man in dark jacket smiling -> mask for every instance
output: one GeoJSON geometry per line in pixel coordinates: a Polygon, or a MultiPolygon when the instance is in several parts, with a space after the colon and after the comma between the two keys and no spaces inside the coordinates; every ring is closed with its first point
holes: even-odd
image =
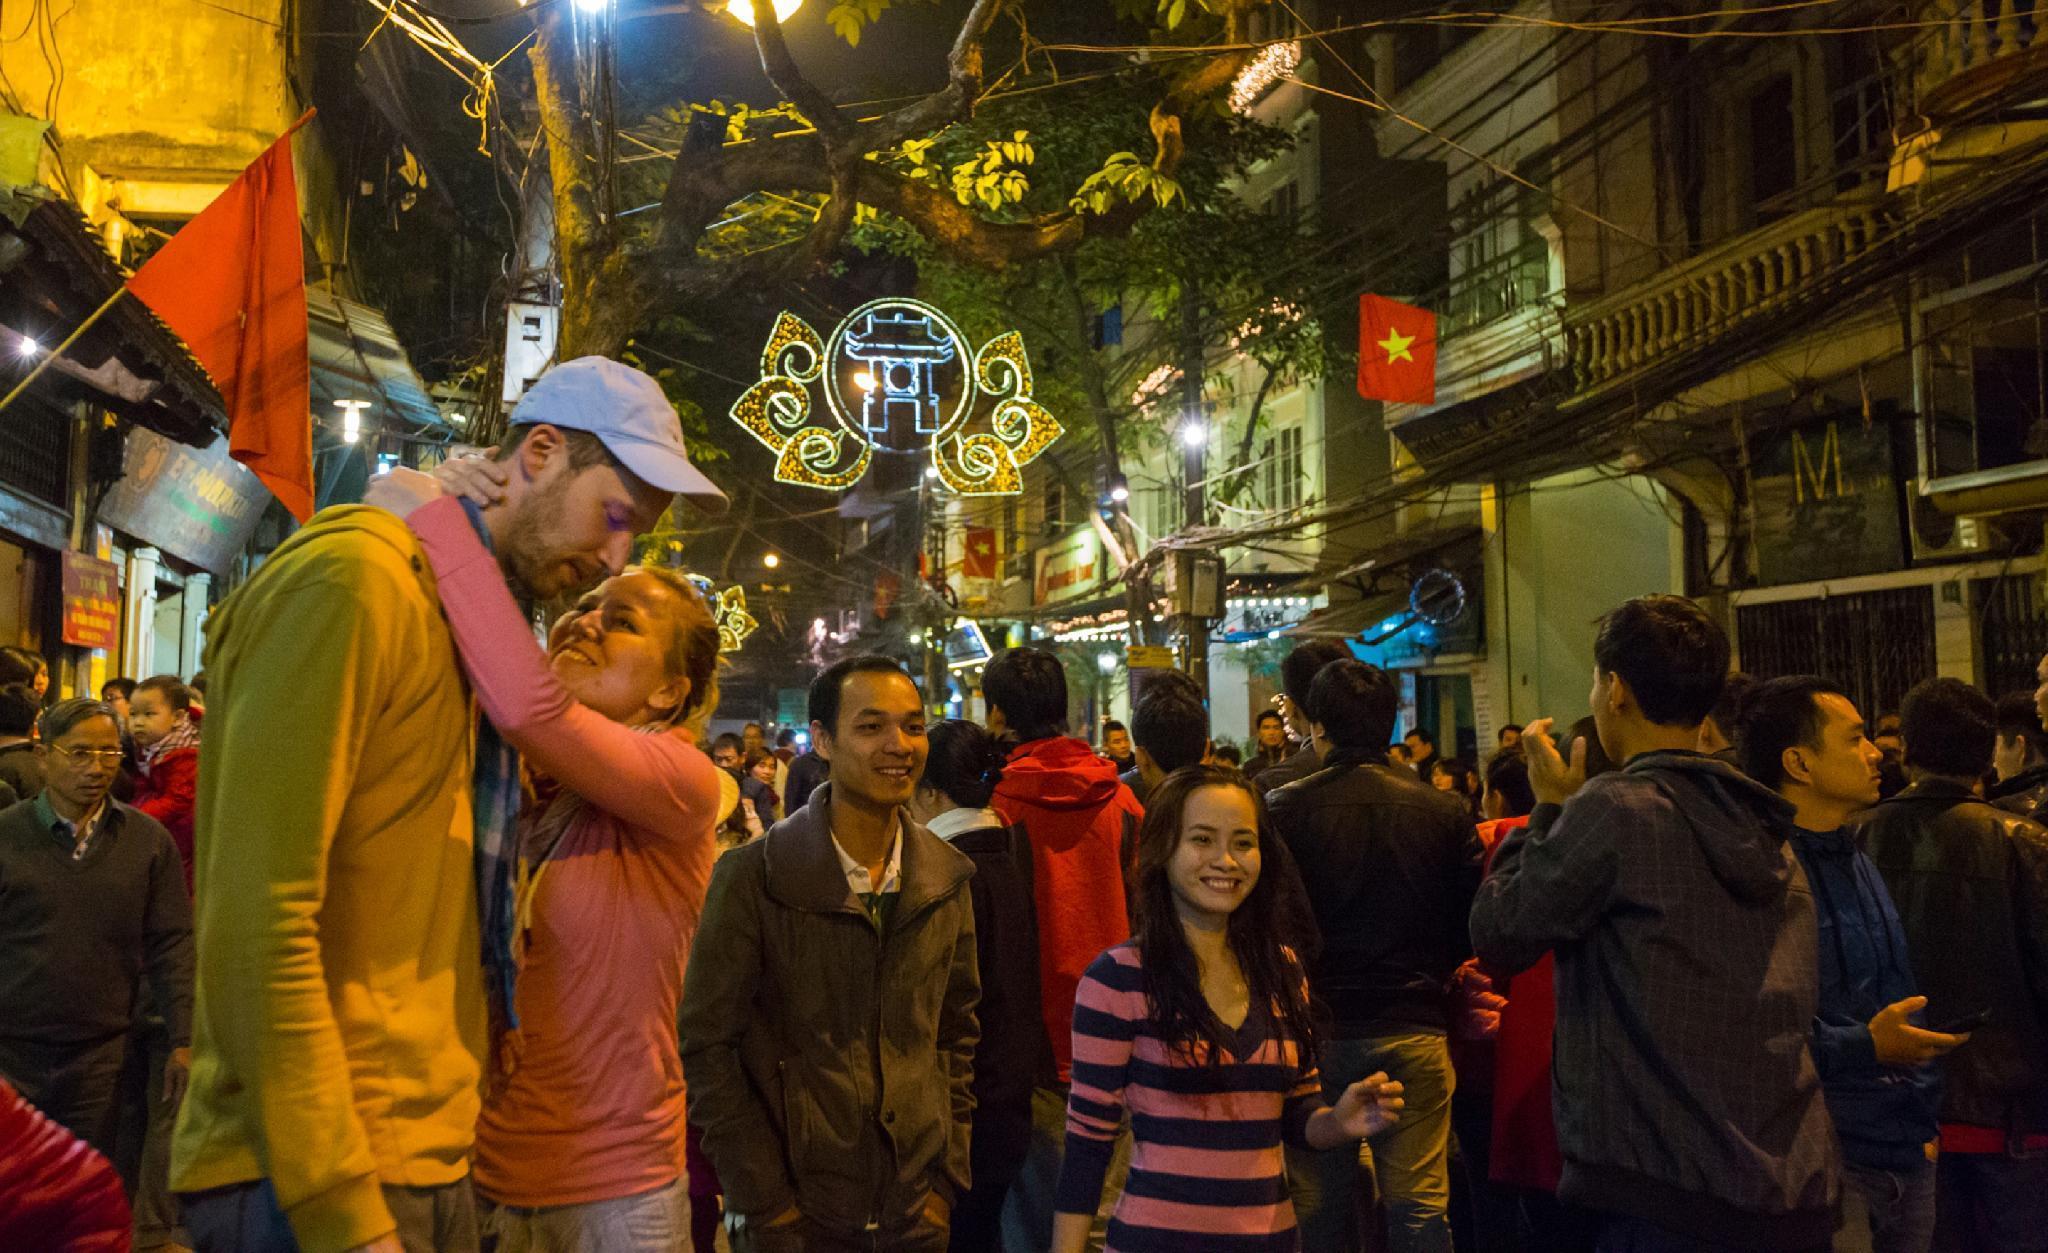
{"type": "Polygon", "coordinates": [[[1859,1194],[1867,1209],[1874,1253],[1926,1253],[1934,1230],[1939,1072],[1934,1060],[1968,1039],[1918,1027],[1927,998],[1916,995],[1904,932],[1878,870],[1856,846],[1847,822],[1878,801],[1881,752],[1867,739],[1861,715],[1845,695],[1818,677],[1799,676],[1762,681],[1747,695],[1737,740],[1742,765],[1749,776],[1776,790],[1796,807],[1793,845],[1812,887],[1818,912],[1820,1009],[1814,1024],[1814,1057],[1843,1152],[1845,1181],[1859,1194]]]}
{"type": "Polygon", "coordinates": [[[734,1253],[874,1249],[932,1253],[947,1248],[951,1205],[969,1186],[970,1071],[976,1043],[977,959],[969,887],[973,862],[909,819],[907,810],[928,752],[921,696],[899,664],[870,655],[843,660],[820,675],[810,691],[813,741],[834,769],[800,812],[718,861],[689,965],[679,1021],[690,1114],[737,1218],[734,1253]]]}
{"type": "Polygon", "coordinates": [[[1793,806],[1733,768],[1695,752],[1701,725],[1722,690],[1731,654],[1726,636],[1698,606],[1681,597],[1649,596],[1626,602],[1600,620],[1590,701],[1600,743],[1624,769],[1586,782],[1583,743],[1562,758],[1543,719],[1527,727],[1522,740],[1538,805],[1526,830],[1507,836],[1471,913],[1472,936],[1482,963],[1516,973],[1555,949],[1558,1011],[1554,1055],[1555,1114],[1564,1167],[1560,1198],[1602,1214],[1601,1249],[1699,1253],[1826,1250],[1831,1244],[1838,1190],[1836,1151],[1808,1041],[1818,1000],[1814,902],[1788,841],[1793,806]]]}

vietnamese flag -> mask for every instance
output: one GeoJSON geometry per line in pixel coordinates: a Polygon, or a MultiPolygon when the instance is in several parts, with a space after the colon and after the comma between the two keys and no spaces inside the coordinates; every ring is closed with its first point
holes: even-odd
{"type": "Polygon", "coordinates": [[[964,533],[964,548],[962,562],[962,573],[965,578],[995,579],[997,568],[995,531],[991,528],[969,528],[964,533]]]}
{"type": "Polygon", "coordinates": [[[310,110],[201,212],[188,222],[129,279],[126,287],[183,339],[219,389],[228,415],[231,455],[251,468],[301,523],[310,518],[314,508],[307,317],[302,235],[289,136],[313,115],[310,110]]]}
{"type": "Polygon", "coordinates": [[[1436,388],[1436,316],[1430,311],[1369,293],[1360,296],[1360,331],[1357,388],[1363,398],[1398,403],[1433,404],[1436,388]]]}

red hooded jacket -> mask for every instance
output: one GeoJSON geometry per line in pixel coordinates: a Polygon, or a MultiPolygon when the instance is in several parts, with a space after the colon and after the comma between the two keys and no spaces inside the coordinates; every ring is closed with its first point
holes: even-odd
{"type": "Polygon", "coordinates": [[[1012,751],[990,805],[1010,824],[1024,827],[1033,852],[1033,903],[1037,918],[1042,1007],[1048,1040],[1060,1083],[1070,1081],[1072,1053],[1072,1014],[1080,978],[1098,954],[1130,938],[1123,872],[1124,845],[1144,813],[1130,790],[1119,781],[1114,765],[1078,738],[1053,737],[1022,744],[1012,751]]]}
{"type": "Polygon", "coordinates": [[[131,1211],[114,1170],[100,1154],[40,1113],[4,1081],[0,1079],[0,1248],[68,1253],[112,1253],[130,1248],[131,1211]]]}
{"type": "MultiPolygon", "coordinates": [[[[195,734],[193,744],[165,749],[139,774],[133,805],[157,820],[167,829],[180,856],[189,894],[193,883],[194,834],[199,757],[195,734]]],[[[203,720],[203,710],[196,704],[189,711],[195,729],[203,720]]]]}

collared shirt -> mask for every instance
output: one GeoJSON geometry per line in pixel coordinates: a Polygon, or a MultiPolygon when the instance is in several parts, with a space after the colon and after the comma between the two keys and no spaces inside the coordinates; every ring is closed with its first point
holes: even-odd
{"type": "Polygon", "coordinates": [[[880,886],[875,885],[868,868],[851,857],[833,833],[832,842],[851,891],[862,903],[872,921],[885,929],[901,887],[902,838],[900,827],[893,838],[880,886]]]}
{"type": "Polygon", "coordinates": [[[35,800],[38,815],[44,826],[67,843],[73,860],[81,860],[86,854],[93,838],[98,833],[109,810],[108,802],[104,797],[94,809],[75,823],[56,814],[48,799],[48,793],[39,793],[35,800]]]}
{"type": "Polygon", "coordinates": [[[951,843],[958,836],[969,831],[993,828],[1001,828],[1007,825],[1001,815],[992,809],[986,808],[979,809],[960,807],[937,815],[924,825],[931,833],[951,843]]]}

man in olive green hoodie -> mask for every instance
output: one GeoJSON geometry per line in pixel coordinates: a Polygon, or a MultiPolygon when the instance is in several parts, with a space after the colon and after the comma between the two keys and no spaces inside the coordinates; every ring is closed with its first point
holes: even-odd
{"type": "MultiPolygon", "coordinates": [[[[202,1253],[473,1251],[477,1242],[467,1177],[478,1104],[486,1019],[472,851],[473,714],[429,567],[403,521],[378,509],[347,505],[323,511],[210,617],[205,665],[212,683],[200,772],[196,840],[198,961],[193,1068],[173,1147],[173,1186],[184,1196],[186,1225],[202,1253]]],[[[567,593],[623,567],[635,532],[650,528],[677,492],[717,507],[724,498],[687,462],[677,417],[651,378],[613,362],[587,357],[558,367],[533,387],[512,417],[503,497],[475,515],[513,586],[537,600],[567,593]]]]}

